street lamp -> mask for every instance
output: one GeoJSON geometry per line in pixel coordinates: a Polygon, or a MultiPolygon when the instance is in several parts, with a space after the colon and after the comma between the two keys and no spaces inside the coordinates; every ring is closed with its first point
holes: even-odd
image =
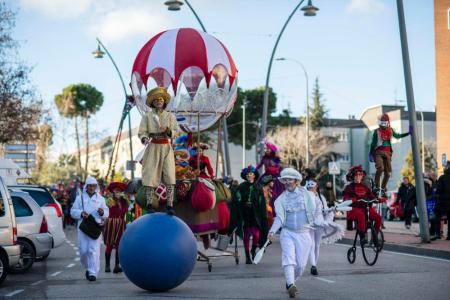
{"type": "MultiPolygon", "coordinates": [[[[287,26],[294,14],[303,3],[305,0],[301,0],[295,7],[284,24],[278,36],[271,54],[267,73],[264,93],[263,104],[263,111],[261,129],[261,140],[266,136],[267,124],[268,106],[269,90],[269,86],[270,74],[273,61],[276,50],[279,42],[287,26]]],[[[304,6],[301,10],[304,12],[304,16],[315,16],[317,11],[320,9],[312,5],[312,0],[308,0],[308,5],[304,6]]],[[[263,151],[265,150],[261,149],[260,154],[262,157],[263,151]]]]}
{"type": "Polygon", "coordinates": [[[130,109],[127,109],[128,100],[128,96],[126,88],[124,83],[123,78],[114,60],[109,52],[102,42],[101,42],[99,38],[96,38],[98,45],[97,49],[92,52],[94,58],[103,58],[104,54],[106,53],[110,59],[114,66],[120,79],[124,93],[125,99],[124,110],[125,114],[121,117],[121,122],[120,127],[121,129],[122,125],[127,113],[128,114],[129,140],[130,151],[131,175],[131,179],[134,180],[134,171],[133,154],[132,139],[131,118],[130,109]],[[103,49],[105,51],[102,51],[102,47],[103,49]]]}
{"type": "Polygon", "coordinates": [[[304,73],[306,82],[306,151],[305,155],[306,167],[309,167],[310,152],[309,149],[309,119],[310,115],[309,110],[309,92],[308,75],[306,69],[302,63],[301,62],[294,59],[281,57],[274,60],[279,61],[291,61],[301,66],[302,69],[304,73]]]}
{"type": "Polygon", "coordinates": [[[417,122],[415,106],[414,94],[413,90],[411,70],[407,37],[403,4],[403,0],[397,0],[397,8],[399,24],[399,29],[403,63],[403,67],[407,100],[409,121],[411,126],[412,126],[411,143],[414,167],[414,174],[416,181],[416,187],[417,205],[419,214],[420,228],[421,241],[425,243],[430,243],[430,236],[428,228],[428,219],[426,207],[426,200],[424,186],[422,165],[420,164],[419,151],[416,128],[417,128],[417,122]]]}
{"type": "MultiPolygon", "coordinates": [[[[225,115],[222,119],[223,124],[222,129],[223,131],[224,143],[225,161],[227,173],[224,175],[231,175],[231,166],[229,153],[228,138],[228,134],[227,121],[225,115]]],[[[177,11],[181,9],[181,5],[183,5],[183,1],[175,0],[169,0],[164,3],[167,7],[168,5],[168,10],[173,11],[177,11]]],[[[184,1],[194,15],[200,25],[200,26],[205,33],[207,33],[207,31],[204,25],[194,9],[188,0],[184,0],[184,1]]]]}
{"type": "Polygon", "coordinates": [[[243,100],[242,111],[243,115],[242,120],[242,148],[243,146],[242,153],[242,168],[245,168],[246,164],[246,152],[245,154],[246,148],[245,149],[246,143],[246,99],[243,100]]]}

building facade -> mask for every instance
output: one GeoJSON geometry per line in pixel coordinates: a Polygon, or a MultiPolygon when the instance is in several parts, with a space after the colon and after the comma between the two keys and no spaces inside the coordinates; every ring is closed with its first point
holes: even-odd
{"type": "Polygon", "coordinates": [[[450,0],[434,0],[434,7],[435,32],[436,72],[436,121],[438,166],[442,167],[441,158],[444,153],[450,159],[450,0]]]}

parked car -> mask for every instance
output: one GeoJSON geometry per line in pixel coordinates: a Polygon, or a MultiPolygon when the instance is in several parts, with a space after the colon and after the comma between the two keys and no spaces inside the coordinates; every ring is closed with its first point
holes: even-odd
{"type": "Polygon", "coordinates": [[[66,238],[65,234],[63,230],[63,219],[62,208],[60,204],[55,200],[47,188],[43,186],[35,185],[16,185],[12,186],[8,186],[10,189],[19,190],[26,192],[32,197],[41,208],[47,218],[48,228],[49,233],[53,236],[53,247],[58,247],[64,242],[66,238]]]}
{"type": "Polygon", "coordinates": [[[20,258],[20,247],[17,243],[17,228],[14,210],[11,198],[2,177],[0,175],[0,284],[4,281],[8,273],[9,266],[17,264],[20,258]]]}
{"type": "Polygon", "coordinates": [[[388,192],[387,209],[388,207],[386,214],[386,219],[390,220],[391,221],[395,219],[405,220],[404,219],[404,214],[402,202],[396,203],[397,199],[397,192],[393,191],[390,192],[388,192]]]}
{"type": "Polygon", "coordinates": [[[10,192],[16,217],[17,227],[17,242],[21,248],[21,254],[19,262],[15,265],[10,267],[11,273],[23,273],[31,268],[37,257],[48,257],[52,248],[53,242],[53,237],[48,231],[48,226],[46,217],[41,208],[28,193],[20,191],[14,191],[10,192]]]}

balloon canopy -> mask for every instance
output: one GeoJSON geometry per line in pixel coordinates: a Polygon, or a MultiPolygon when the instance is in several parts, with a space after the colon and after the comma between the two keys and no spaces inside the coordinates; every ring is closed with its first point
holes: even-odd
{"type": "Polygon", "coordinates": [[[226,116],[230,113],[236,100],[237,92],[237,70],[231,55],[223,44],[213,36],[206,33],[189,28],[181,28],[162,32],[150,39],[138,53],[133,66],[131,78],[131,87],[138,109],[142,114],[151,109],[146,104],[146,92],[156,86],[168,88],[173,98],[166,109],[175,113],[183,130],[188,131],[205,130],[215,124],[221,117],[226,116]]]}

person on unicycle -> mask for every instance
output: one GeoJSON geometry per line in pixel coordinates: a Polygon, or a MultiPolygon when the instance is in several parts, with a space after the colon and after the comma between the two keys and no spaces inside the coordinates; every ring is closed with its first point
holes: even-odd
{"type": "Polygon", "coordinates": [[[352,210],[348,212],[348,219],[357,223],[357,231],[360,237],[361,245],[362,246],[367,243],[366,234],[366,222],[365,218],[366,210],[365,212],[366,206],[369,206],[369,219],[374,222],[374,228],[377,233],[380,231],[382,220],[381,216],[377,212],[375,208],[373,208],[371,203],[366,203],[358,200],[371,200],[377,198],[372,192],[370,188],[363,184],[363,180],[366,174],[361,165],[357,166],[352,166],[348,171],[346,178],[349,183],[345,188],[343,192],[343,200],[352,200],[352,210]]]}

